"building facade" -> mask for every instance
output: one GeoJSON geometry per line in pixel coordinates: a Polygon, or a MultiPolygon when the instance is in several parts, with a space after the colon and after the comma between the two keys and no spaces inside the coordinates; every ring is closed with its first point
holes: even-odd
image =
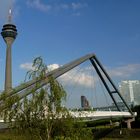
{"type": "Polygon", "coordinates": [[[119,86],[120,92],[123,97],[128,104],[129,105],[135,105],[133,106],[138,105],[140,105],[140,80],[129,80],[125,81],[122,81],[119,86]]]}
{"type": "Polygon", "coordinates": [[[81,96],[81,108],[84,109],[89,109],[90,107],[89,108],[89,103],[86,97],[85,96],[81,96]]]}

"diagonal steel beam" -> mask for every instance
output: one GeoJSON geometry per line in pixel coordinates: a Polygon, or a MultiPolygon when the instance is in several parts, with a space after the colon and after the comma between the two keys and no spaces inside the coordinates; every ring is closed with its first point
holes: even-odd
{"type": "Polygon", "coordinates": [[[129,106],[127,104],[123,97],[121,95],[119,91],[116,87],[112,80],[102,65],[95,55],[91,58],[90,59],[90,60],[92,64],[99,76],[107,90],[112,99],[118,110],[120,110],[118,106],[116,101],[115,100],[115,99],[112,94],[115,93],[117,93],[121,99],[128,110],[133,116],[133,113],[129,106]],[[98,68],[97,65],[99,66],[99,67],[102,71],[106,77],[107,78],[114,89],[116,91],[111,91],[109,88],[109,87],[106,82],[102,75],[101,74],[101,73],[98,68]]]}
{"type": "Polygon", "coordinates": [[[117,104],[116,100],[115,99],[111,93],[111,91],[105,80],[97,66],[94,59],[92,58],[90,58],[90,60],[97,73],[104,85],[109,94],[113,101],[119,112],[120,111],[121,111],[117,104]]]}
{"type": "Polygon", "coordinates": [[[12,91],[7,93],[4,97],[0,97],[0,101],[4,100],[9,97],[14,95],[17,94],[21,97],[19,98],[22,98],[30,94],[31,92],[32,94],[32,88],[33,88],[37,90],[38,89],[42,86],[44,86],[47,82],[48,84],[48,77],[51,76],[56,79],[57,78],[65,73],[69,71],[75,67],[88,60],[92,57],[96,55],[94,54],[89,54],[87,55],[86,55],[69,63],[64,65],[59,68],[47,73],[46,76],[46,77],[39,79],[41,78],[37,78],[34,80],[32,80],[23,84],[22,84],[19,86],[15,87],[12,91]],[[36,86],[37,84],[41,86],[36,86]],[[30,88],[31,86],[31,90],[30,88]]]}

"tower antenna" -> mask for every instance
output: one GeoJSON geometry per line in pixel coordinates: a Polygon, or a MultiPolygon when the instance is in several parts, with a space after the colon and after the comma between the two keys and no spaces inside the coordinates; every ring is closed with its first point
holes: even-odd
{"type": "Polygon", "coordinates": [[[8,14],[8,23],[11,23],[12,19],[12,8],[10,6],[8,14]]]}

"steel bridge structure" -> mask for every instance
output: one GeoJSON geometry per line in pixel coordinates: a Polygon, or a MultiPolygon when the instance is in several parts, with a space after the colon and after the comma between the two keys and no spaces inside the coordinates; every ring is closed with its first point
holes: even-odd
{"type": "Polygon", "coordinates": [[[126,102],[123,98],[119,91],[116,87],[112,80],[100,62],[97,58],[95,54],[89,54],[82,57],[64,65],[52,71],[48,72],[44,78],[37,78],[34,80],[29,81],[14,88],[3,97],[2,95],[0,98],[0,111],[1,111],[7,107],[7,106],[4,101],[10,97],[16,97],[18,94],[18,100],[19,100],[27,96],[33,92],[33,91],[37,90],[42,87],[48,83],[49,83],[49,77],[51,76],[55,79],[69,71],[82,63],[86,61],[90,61],[95,70],[100,78],[109,95],[114,103],[118,111],[121,111],[121,109],[117,103],[117,102],[114,97],[114,94],[117,94],[120,98],[121,100],[124,104],[131,116],[135,116],[129,107],[126,102]],[[108,80],[111,87],[109,86],[107,81],[105,80],[108,80]]]}

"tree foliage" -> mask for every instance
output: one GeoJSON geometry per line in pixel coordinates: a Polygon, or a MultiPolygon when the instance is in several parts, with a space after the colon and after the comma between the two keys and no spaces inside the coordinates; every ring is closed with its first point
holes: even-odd
{"type": "MultiPolygon", "coordinates": [[[[35,90],[35,88],[33,91],[29,96],[25,97],[21,100],[20,99],[19,101],[17,96],[9,98],[4,102],[10,104],[3,112],[5,120],[6,121],[10,122],[10,126],[11,128],[15,128],[20,134],[25,134],[30,135],[31,139],[49,140],[54,139],[67,140],[65,139],[72,140],[81,140],[87,138],[92,133],[85,133],[85,129],[81,129],[82,127],[76,123],[74,119],[70,116],[66,108],[62,107],[61,103],[63,102],[61,101],[66,99],[66,93],[61,84],[51,76],[49,78],[48,76],[49,83],[39,89],[35,90]],[[18,101],[15,104],[9,103],[13,100],[14,100],[18,101]]],[[[43,63],[43,61],[41,57],[37,57],[33,62],[33,68],[31,71],[27,72],[26,79],[31,79],[29,80],[36,79],[45,79],[47,70],[47,66],[43,63]]],[[[41,83],[38,83],[40,82],[36,83],[36,87],[41,83]]]]}
{"type": "Polygon", "coordinates": [[[135,120],[136,121],[132,122],[132,127],[139,128],[140,128],[140,105],[136,105],[138,106],[134,106],[132,109],[132,111],[137,113],[137,117],[136,115],[135,120]]]}

